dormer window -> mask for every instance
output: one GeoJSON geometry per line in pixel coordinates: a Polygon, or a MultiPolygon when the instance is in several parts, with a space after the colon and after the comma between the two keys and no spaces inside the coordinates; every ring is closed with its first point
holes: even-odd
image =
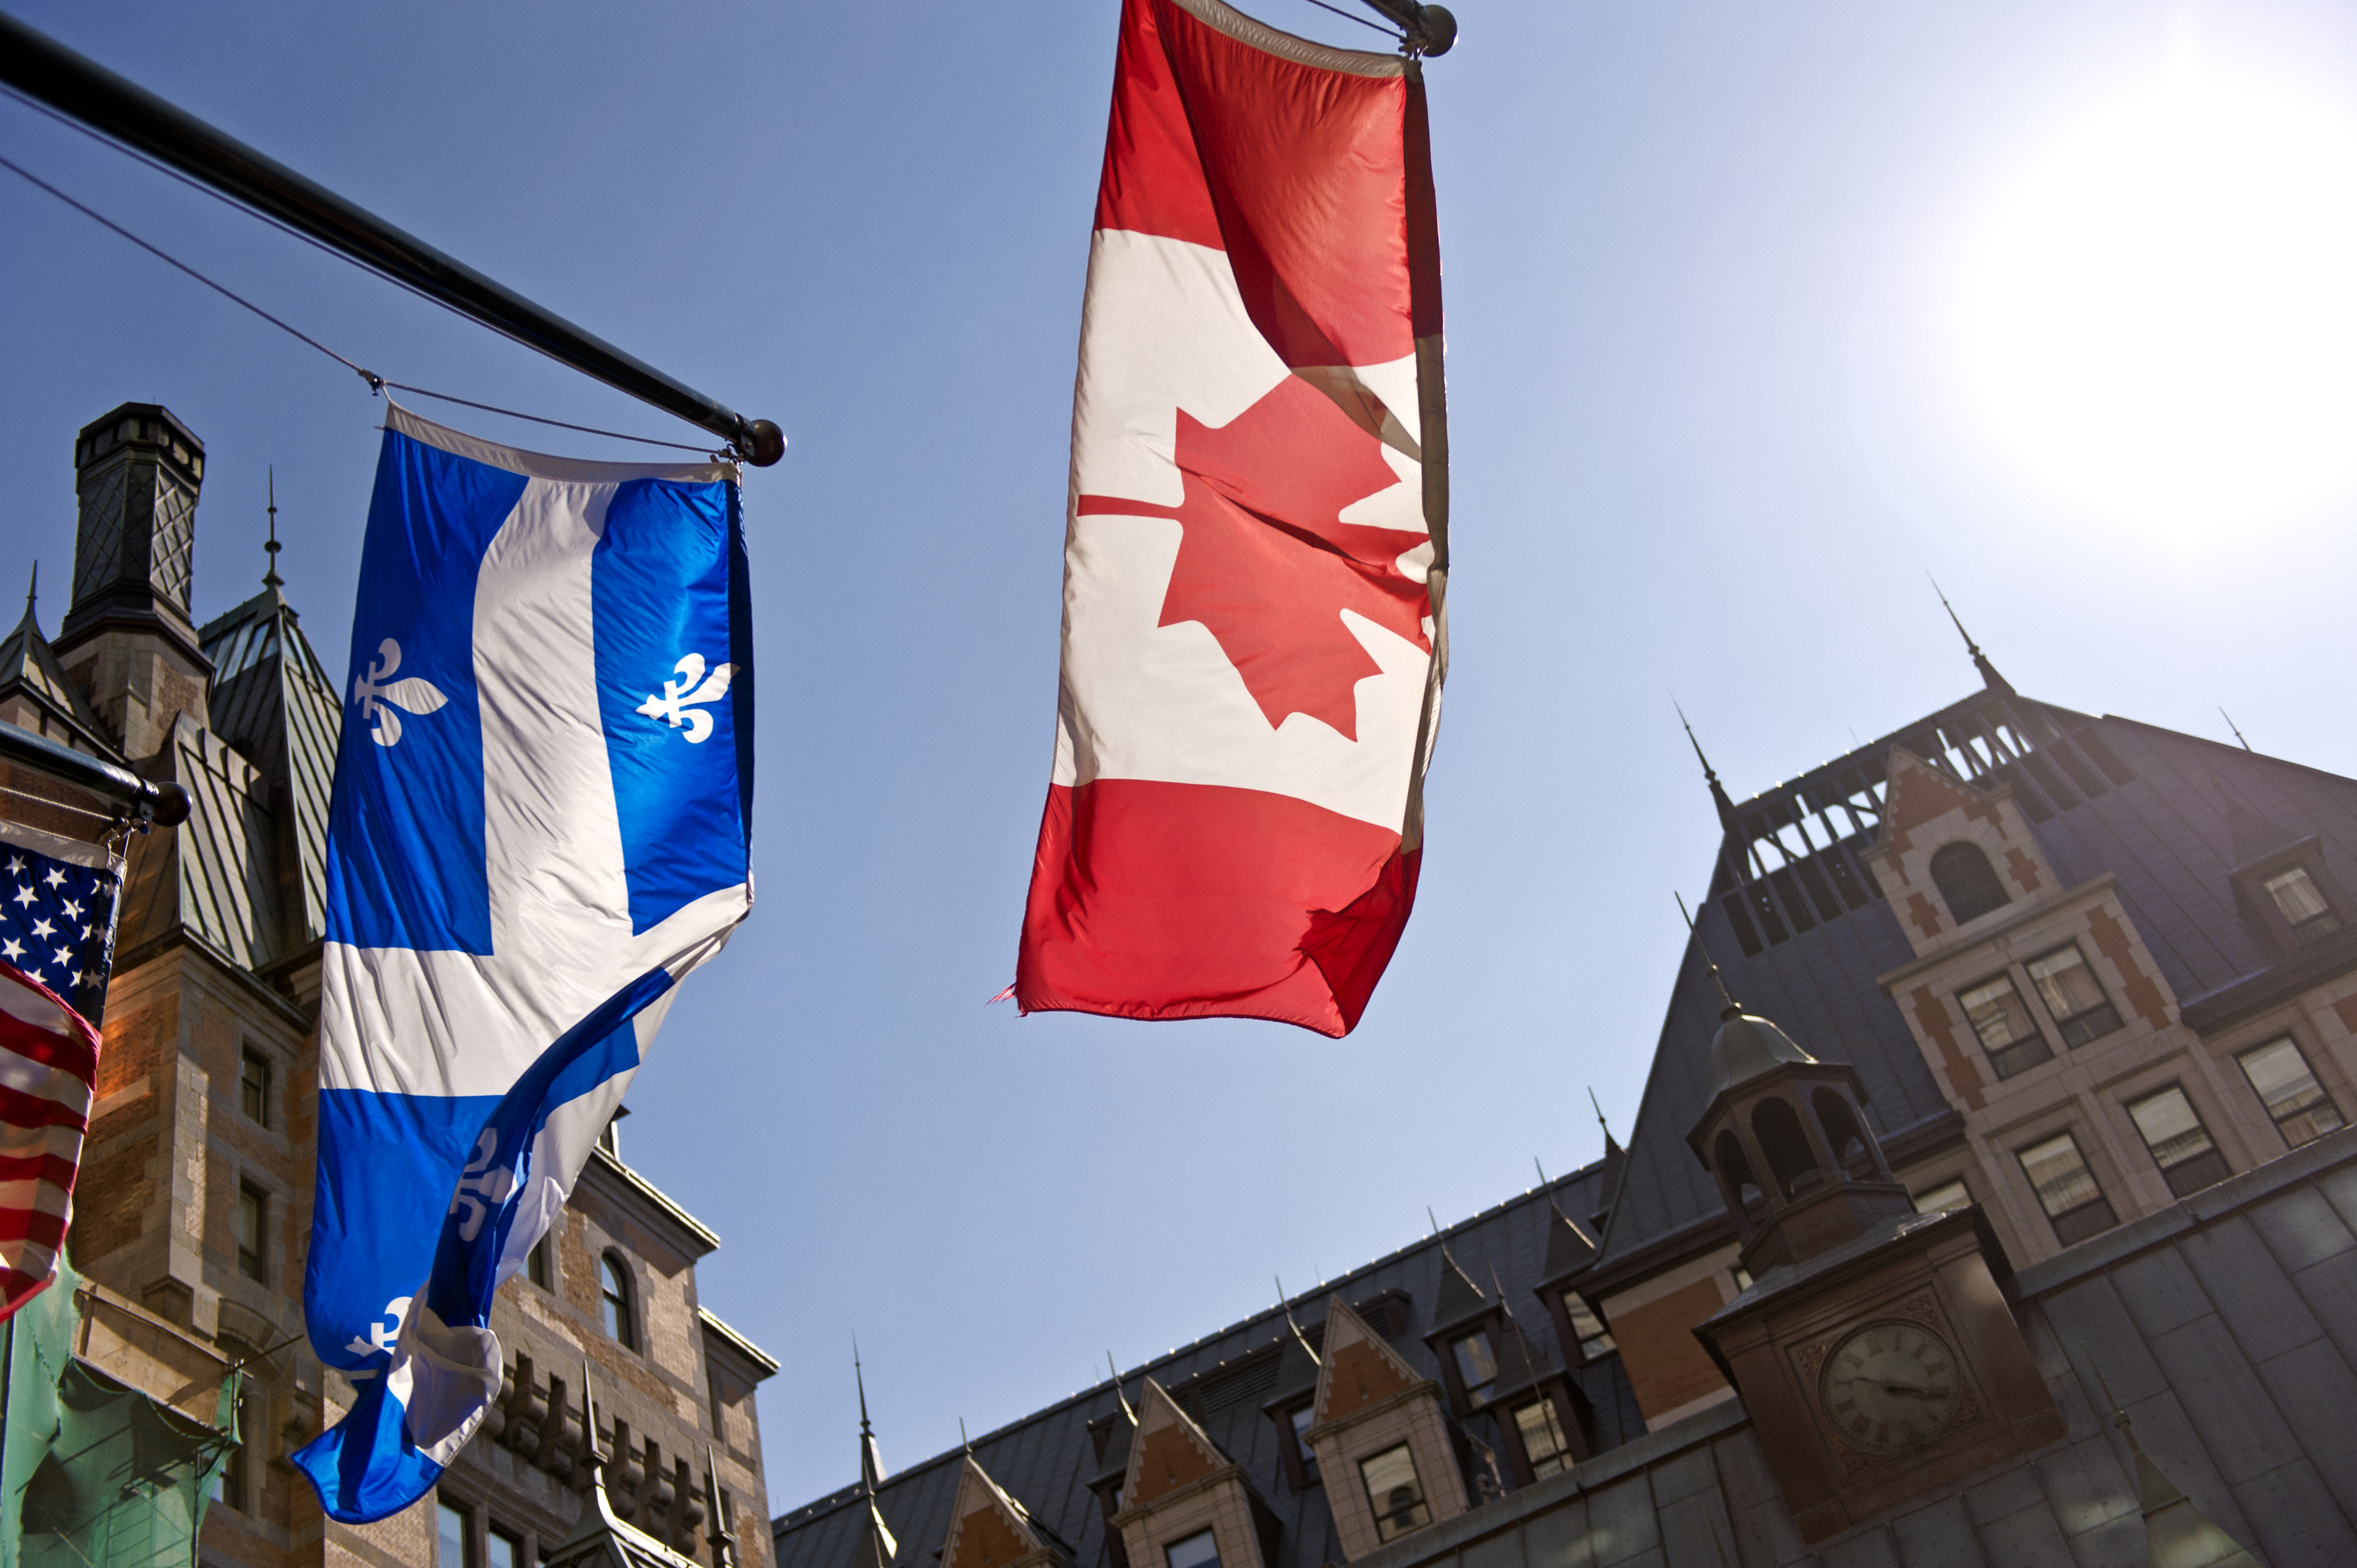
{"type": "Polygon", "coordinates": [[[2075,944],[2070,944],[2031,960],[2026,967],[2067,1047],[2072,1049],[2120,1028],[2121,1020],[2075,944]]]}
{"type": "Polygon", "coordinates": [[[2262,886],[2298,940],[2307,940],[2340,929],[2341,922],[2305,866],[2295,865],[2263,880],[2262,886]]]}
{"type": "Polygon", "coordinates": [[[1568,1290],[1563,1293],[1562,1301],[1566,1316],[1577,1342],[1578,1355],[1583,1361],[1591,1360],[1615,1350],[1616,1345],[1609,1331],[1577,1291],[1568,1290]]]}
{"type": "Polygon", "coordinates": [[[1932,855],[1930,875],[1959,927],[2007,904],[2011,899],[1986,854],[1976,844],[1960,841],[1945,844],[1932,855]]]}
{"type": "Polygon", "coordinates": [[[1552,1399],[1544,1397],[1514,1408],[1512,1415],[1534,1480],[1559,1473],[1570,1466],[1569,1444],[1552,1399]]]}
{"type": "Polygon", "coordinates": [[[1959,993],[1957,999],[1988,1058],[1993,1071],[2000,1080],[2051,1059],[2051,1051],[2008,974],[2001,973],[1959,993]]]}
{"type": "Polygon", "coordinates": [[[1165,1547],[1165,1553],[1168,1568],[1221,1568],[1213,1530],[1206,1529],[1165,1547]]]}
{"type": "Polygon", "coordinates": [[[1315,1453],[1306,1435],[1315,1420],[1314,1403],[1304,1403],[1288,1412],[1288,1424],[1295,1444],[1303,1477],[1307,1479],[1317,1479],[1318,1468],[1315,1453]]]}
{"type": "Polygon", "coordinates": [[[2241,1055],[2237,1061],[2289,1147],[2298,1148],[2343,1126],[2342,1117],[2318,1081],[2293,1038],[2287,1035],[2241,1055]]]}
{"type": "Polygon", "coordinates": [[[1486,1402],[1494,1389],[1498,1369],[1495,1355],[1487,1330],[1479,1330],[1450,1341],[1450,1348],[1468,1405],[1477,1407],[1486,1402]]]}
{"type": "Polygon", "coordinates": [[[1372,1505],[1380,1541],[1387,1543],[1429,1522],[1431,1516],[1408,1444],[1401,1444],[1359,1462],[1362,1480],[1372,1505]]]}

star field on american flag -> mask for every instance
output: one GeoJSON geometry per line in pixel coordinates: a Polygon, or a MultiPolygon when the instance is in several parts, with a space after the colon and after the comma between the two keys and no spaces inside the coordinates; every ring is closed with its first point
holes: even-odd
{"type": "Polygon", "coordinates": [[[87,1017],[104,993],[112,957],[113,906],[120,882],[115,871],[52,857],[16,843],[0,841],[0,957],[64,997],[87,1017]]]}

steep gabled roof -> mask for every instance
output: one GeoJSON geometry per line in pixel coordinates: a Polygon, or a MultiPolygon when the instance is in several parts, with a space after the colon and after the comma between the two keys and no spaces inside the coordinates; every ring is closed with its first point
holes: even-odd
{"type": "MultiPolygon", "coordinates": [[[[1902,748],[1959,783],[2007,786],[2065,887],[2112,872],[2122,901],[2181,1004],[2220,991],[2278,961],[2235,908],[2230,873],[2239,863],[2235,803],[2295,839],[2318,834],[2328,865],[2346,886],[2357,887],[2357,780],[2120,717],[2095,718],[2007,692],[1986,691],[1737,805],[1676,977],[1597,1267],[1610,1273],[1715,1233],[1724,1219],[1717,1191],[1684,1141],[1710,1098],[1706,1059],[1721,1006],[1706,972],[1706,947],[1745,1010],[1774,1021],[1813,1057],[1853,1064],[1870,1100],[1868,1122],[1899,1158],[1910,1139],[1934,1139],[1955,1121],[1900,1013],[1875,978],[1912,960],[1914,951],[1860,858],[1880,833],[1889,755],[1902,748]]],[[[2255,830],[2241,822],[2245,852],[2255,830]]]]}
{"type": "MultiPolygon", "coordinates": [[[[1131,1391],[1148,1374],[1217,1449],[1242,1467],[1250,1485],[1283,1526],[1292,1561],[1301,1565],[1344,1560],[1321,1487],[1295,1493],[1286,1477],[1283,1447],[1294,1434],[1270,1414],[1315,1385],[1329,1296],[1361,1305],[1384,1323],[1369,1326],[1420,1379],[1438,1376],[1438,1361],[1420,1337],[1438,1295],[1443,1245],[1480,1279],[1495,1268],[1507,1294],[1524,1303],[1535,1301],[1553,1205],[1584,1215],[1600,1208],[1600,1162],[1523,1194],[1306,1293],[1120,1375],[1131,1391]]],[[[1114,1381],[1109,1380],[974,1440],[973,1453],[1041,1529],[1051,1529],[1071,1544],[1077,1568],[1111,1568],[1103,1509],[1092,1488],[1118,1463],[1125,1472],[1135,1430],[1123,1416],[1114,1381]]],[[[843,1568],[866,1524],[863,1490],[856,1482],[777,1517],[771,1527],[780,1568],[843,1568]]],[[[879,1487],[880,1503],[909,1555],[944,1539],[961,1476],[963,1452],[954,1449],[903,1468],[879,1487]]],[[[1644,1434],[1644,1423],[1617,1356],[1568,1373],[1596,1409],[1598,1447],[1611,1448],[1644,1434]]],[[[1533,1329],[1537,1353],[1552,1366],[1563,1364],[1550,1332],[1533,1329]]],[[[1495,1445],[1494,1416],[1480,1412],[1465,1424],[1495,1445]]]]}
{"type": "Polygon", "coordinates": [[[1151,1377],[1146,1382],[1137,1412],[1137,1424],[1125,1477],[1122,1497],[1124,1508],[1136,1507],[1153,1501],[1227,1466],[1231,1462],[1195,1420],[1151,1377]]]}
{"type": "Polygon", "coordinates": [[[15,696],[41,715],[38,723],[17,722],[26,727],[119,765],[124,761],[79,686],[67,676],[38,626],[34,596],[30,592],[21,621],[0,646],[0,702],[15,696]]]}

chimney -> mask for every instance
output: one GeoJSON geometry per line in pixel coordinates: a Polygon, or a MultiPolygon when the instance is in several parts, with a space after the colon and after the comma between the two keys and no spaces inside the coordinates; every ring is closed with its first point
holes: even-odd
{"type": "Polygon", "coordinates": [[[79,512],[71,602],[53,649],[126,756],[136,761],[160,750],[180,712],[206,724],[205,694],[211,671],[191,621],[190,595],[195,513],[205,465],[203,444],[160,405],[128,403],[81,430],[75,448],[79,512]]]}

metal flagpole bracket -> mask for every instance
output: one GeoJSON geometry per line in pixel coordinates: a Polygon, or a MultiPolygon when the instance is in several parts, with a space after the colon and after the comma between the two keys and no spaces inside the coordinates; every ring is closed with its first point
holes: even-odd
{"type": "Polygon", "coordinates": [[[5,14],[0,14],[0,81],[350,258],[569,366],[720,436],[739,457],[757,467],[773,465],[782,455],[785,440],[774,422],[749,419],[547,310],[246,145],[5,14]]]}
{"type": "Polygon", "coordinates": [[[26,768],[117,803],[138,832],[145,832],[150,825],[176,826],[187,821],[191,808],[186,789],[176,781],[151,782],[122,768],[72,749],[13,724],[0,722],[0,760],[26,768]]]}
{"type": "Polygon", "coordinates": [[[1412,55],[1434,59],[1448,52],[1457,40],[1458,25],[1452,12],[1443,5],[1417,4],[1415,0],[1363,0],[1364,4],[1402,28],[1404,50],[1412,55]]]}

